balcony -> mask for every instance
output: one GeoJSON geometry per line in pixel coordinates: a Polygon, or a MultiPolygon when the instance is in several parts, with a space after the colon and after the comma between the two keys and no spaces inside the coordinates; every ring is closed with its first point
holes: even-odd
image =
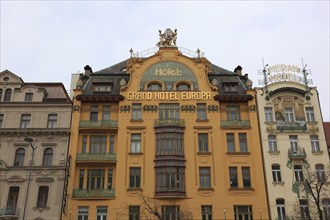
{"type": "Polygon", "coordinates": [[[306,153],[304,148],[302,147],[298,147],[297,149],[289,148],[288,155],[289,159],[292,160],[304,160],[306,157],[306,153]]]}
{"type": "Polygon", "coordinates": [[[221,128],[249,128],[251,127],[250,122],[250,120],[221,120],[221,128]]]}
{"type": "Polygon", "coordinates": [[[162,126],[174,126],[185,127],[185,121],[182,119],[155,119],[155,127],[162,126]]]}
{"type": "Polygon", "coordinates": [[[171,188],[157,187],[156,190],[155,196],[158,197],[163,197],[167,198],[176,197],[186,197],[185,189],[183,188],[171,188]]]}
{"type": "Polygon", "coordinates": [[[19,215],[19,208],[10,206],[2,208],[0,210],[0,219],[18,219],[19,215]]]}
{"type": "Polygon", "coordinates": [[[81,153],[77,153],[76,158],[76,162],[116,162],[116,155],[115,153],[111,154],[109,153],[99,154],[81,153]]]}
{"type": "Polygon", "coordinates": [[[304,121],[296,122],[291,122],[277,121],[277,130],[283,132],[305,132],[307,129],[306,123],[304,121]]]}
{"type": "Polygon", "coordinates": [[[73,192],[73,196],[71,197],[78,199],[96,199],[94,198],[101,199],[111,199],[115,198],[115,190],[113,189],[101,189],[97,190],[97,189],[92,190],[86,189],[74,189],[73,192]]]}
{"type": "Polygon", "coordinates": [[[100,120],[96,121],[86,120],[80,120],[79,127],[80,128],[91,128],[96,129],[94,128],[105,129],[118,129],[118,121],[116,120],[100,120]]]}

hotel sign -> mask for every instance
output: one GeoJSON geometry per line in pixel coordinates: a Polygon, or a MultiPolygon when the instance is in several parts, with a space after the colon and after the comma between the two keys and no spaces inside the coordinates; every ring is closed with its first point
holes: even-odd
{"type": "Polygon", "coordinates": [[[278,64],[277,65],[269,66],[266,70],[266,82],[267,84],[272,83],[283,81],[289,81],[301,83],[305,83],[305,77],[302,69],[297,66],[292,65],[278,64]]]}
{"type": "Polygon", "coordinates": [[[151,100],[153,99],[158,100],[168,100],[172,101],[179,100],[211,100],[211,92],[198,92],[188,91],[184,91],[182,92],[128,92],[127,97],[127,99],[132,101],[151,100]]]}

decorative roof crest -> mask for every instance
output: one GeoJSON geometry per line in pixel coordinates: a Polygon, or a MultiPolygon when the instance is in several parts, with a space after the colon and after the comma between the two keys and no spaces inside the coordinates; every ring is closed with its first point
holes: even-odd
{"type": "Polygon", "coordinates": [[[174,30],[174,32],[169,28],[167,28],[164,32],[163,34],[160,29],[159,32],[159,37],[160,37],[159,41],[156,45],[156,46],[161,47],[176,47],[177,31],[177,29],[174,30]]]}

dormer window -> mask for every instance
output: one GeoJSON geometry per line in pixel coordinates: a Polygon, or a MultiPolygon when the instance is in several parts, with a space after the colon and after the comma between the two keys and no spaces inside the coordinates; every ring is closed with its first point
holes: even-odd
{"type": "Polygon", "coordinates": [[[222,84],[224,85],[224,91],[229,93],[234,92],[232,93],[237,93],[238,91],[238,83],[234,82],[235,83],[226,83],[222,84]]]}
{"type": "Polygon", "coordinates": [[[158,83],[152,83],[148,85],[147,90],[150,91],[161,91],[162,89],[162,85],[161,85],[158,83]]]}
{"type": "Polygon", "coordinates": [[[33,99],[33,93],[26,93],[25,96],[25,101],[32,101],[33,99]]]}
{"type": "Polygon", "coordinates": [[[93,92],[104,92],[111,93],[112,85],[113,84],[107,83],[93,83],[93,84],[92,88],[93,92]]]}

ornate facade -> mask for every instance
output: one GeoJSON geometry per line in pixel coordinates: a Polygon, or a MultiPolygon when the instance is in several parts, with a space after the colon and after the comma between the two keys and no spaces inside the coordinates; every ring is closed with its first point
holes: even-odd
{"type": "Polygon", "coordinates": [[[257,89],[257,99],[260,124],[260,132],[263,151],[264,163],[267,182],[267,187],[270,209],[271,219],[319,219],[315,200],[312,198],[312,194],[316,195],[319,200],[319,205],[323,213],[324,219],[330,219],[330,213],[329,164],[329,160],[323,126],[317,88],[308,86],[308,82],[306,70],[288,65],[276,65],[274,68],[264,69],[266,83],[264,87],[257,89]],[[317,190],[320,192],[319,196],[317,190]]]}
{"type": "Polygon", "coordinates": [[[193,57],[185,55],[175,44],[176,33],[167,29],[163,35],[160,31],[159,49],[153,55],[141,57],[132,56],[127,60],[94,73],[88,65],[77,82],[74,92],[70,150],[70,164],[62,218],[67,219],[156,219],[223,219],[243,218],[248,219],[269,218],[261,151],[258,129],[258,122],[255,95],[251,82],[246,75],[241,74],[242,67],[237,67],[235,72],[229,71],[213,64],[197,52],[193,57]]]}
{"type": "Polygon", "coordinates": [[[26,83],[20,77],[9,71],[6,70],[0,73],[0,179],[0,219],[23,219],[23,214],[25,211],[25,219],[52,219],[56,220],[60,218],[67,153],[70,131],[71,109],[72,104],[62,83],[26,83]],[[31,144],[25,141],[24,138],[30,138],[31,144]],[[32,147],[36,148],[33,155],[32,147]],[[30,185],[28,186],[30,176],[31,178],[30,185]],[[28,196],[26,201],[27,191],[28,196]]]}

